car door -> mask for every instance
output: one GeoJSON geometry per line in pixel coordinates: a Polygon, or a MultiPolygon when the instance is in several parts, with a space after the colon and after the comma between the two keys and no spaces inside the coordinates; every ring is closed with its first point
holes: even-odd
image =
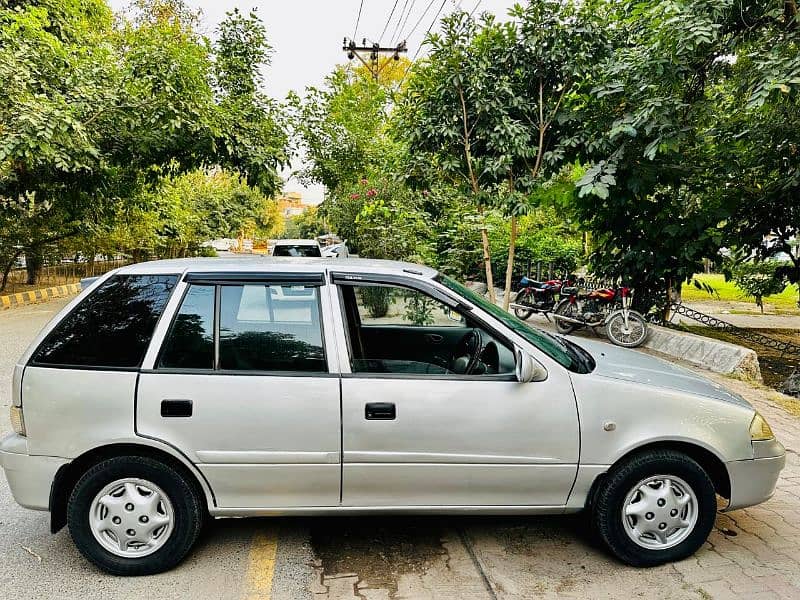
{"type": "Polygon", "coordinates": [[[201,274],[187,274],[181,300],[159,350],[150,353],[151,367],[142,371],[138,383],[136,425],[138,434],[165,441],[183,452],[207,478],[220,508],[259,508],[339,505],[340,498],[340,397],[336,360],[323,331],[323,322],[330,320],[330,306],[320,274],[201,274]]]}
{"type": "MultiPolygon", "coordinates": [[[[577,408],[568,374],[542,355],[542,363],[551,365],[545,382],[519,383],[514,376],[514,346],[490,316],[465,309],[464,304],[444,298],[433,285],[410,278],[404,282],[333,277],[340,289],[335,299],[345,319],[345,338],[341,344],[343,456],[343,506],[564,506],[578,469],[579,439],[577,408]],[[442,317],[450,319],[459,314],[464,322],[458,333],[477,328],[500,347],[500,368],[481,375],[458,374],[423,364],[411,369],[393,369],[393,363],[370,360],[374,352],[390,355],[388,340],[379,350],[363,338],[354,323],[361,308],[352,304],[363,300],[362,289],[376,285],[394,288],[401,299],[410,289],[426,298],[428,315],[418,314],[418,333],[424,337],[425,327],[442,327],[442,317]]],[[[393,314],[398,327],[418,307],[398,306],[394,299],[381,327],[390,327],[393,314]]]]}

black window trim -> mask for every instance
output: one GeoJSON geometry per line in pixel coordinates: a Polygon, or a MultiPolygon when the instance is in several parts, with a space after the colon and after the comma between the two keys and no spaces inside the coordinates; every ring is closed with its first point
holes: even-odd
{"type": "MultiPolygon", "coordinates": [[[[221,280],[202,278],[190,280],[188,275],[207,275],[194,273],[183,276],[186,285],[181,299],[171,317],[169,328],[163,338],[152,369],[135,369],[143,373],[164,374],[272,376],[318,377],[339,376],[331,371],[329,357],[327,352],[321,291],[317,293],[317,298],[323,355],[326,371],[247,370],[219,369],[219,362],[221,292],[222,286],[242,286],[255,283],[266,285],[295,285],[302,284],[311,287],[322,288],[325,284],[323,275],[319,273],[319,280],[315,274],[298,274],[309,278],[308,282],[300,278],[287,281],[282,278],[283,274],[278,273],[274,279],[268,279],[263,276],[268,274],[256,273],[257,279],[250,279],[248,272],[246,280],[225,277],[221,280]],[[159,362],[186,295],[192,285],[211,285],[215,286],[214,297],[214,322],[213,326],[214,348],[213,365],[211,369],[195,368],[160,367],[159,362]]],[[[214,277],[230,275],[228,273],[214,273],[214,277]]]]}
{"type": "Polygon", "coordinates": [[[286,272],[189,272],[184,275],[183,281],[193,284],[220,285],[244,285],[248,283],[269,283],[269,285],[296,285],[301,284],[313,287],[320,287],[324,285],[324,273],[286,272]]]}
{"type": "MultiPolygon", "coordinates": [[[[515,373],[492,375],[424,374],[388,373],[352,372],[353,352],[344,298],[340,286],[362,287],[367,286],[402,287],[428,294],[451,308],[468,314],[471,319],[489,332],[513,351],[516,345],[504,334],[473,313],[472,307],[446,294],[431,284],[423,280],[393,275],[331,273],[331,280],[337,287],[342,320],[347,343],[346,345],[351,373],[341,374],[344,378],[404,379],[408,380],[431,379],[466,381],[470,380],[483,381],[517,381],[515,373]]],[[[363,326],[359,316],[358,327],[363,326]]],[[[516,353],[514,354],[516,364],[516,353]]]]}
{"type": "Polygon", "coordinates": [[[144,361],[155,338],[155,334],[167,311],[169,303],[180,283],[181,273],[158,273],[148,272],[142,273],[135,272],[131,273],[112,273],[102,281],[84,298],[79,302],[66,314],[58,320],[33,351],[24,367],[48,368],[70,370],[100,371],[113,372],[141,372],[144,361]],[[154,325],[153,330],[138,365],[129,367],[94,365],[79,365],[63,363],[44,363],[34,360],[40,348],[50,337],[58,327],[62,323],[72,316],[79,307],[87,300],[101,287],[115,277],[175,277],[174,285],[167,298],[163,308],[154,325]]]}

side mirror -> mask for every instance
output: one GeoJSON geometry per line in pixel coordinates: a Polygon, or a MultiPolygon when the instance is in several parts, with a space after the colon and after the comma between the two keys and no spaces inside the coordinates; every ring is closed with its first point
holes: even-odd
{"type": "Polygon", "coordinates": [[[517,380],[521,383],[535,382],[544,381],[547,377],[547,372],[543,365],[542,365],[519,347],[515,347],[516,363],[516,374],[517,380]]]}

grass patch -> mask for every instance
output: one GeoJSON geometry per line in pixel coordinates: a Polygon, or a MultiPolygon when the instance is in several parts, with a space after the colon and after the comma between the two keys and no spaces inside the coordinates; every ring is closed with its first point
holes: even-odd
{"type": "MultiPolygon", "coordinates": [[[[706,302],[713,301],[745,302],[755,305],[754,298],[745,296],[743,292],[736,287],[732,281],[725,281],[723,274],[699,274],[694,277],[699,281],[707,284],[716,290],[716,295],[710,295],[706,291],[697,289],[693,284],[684,284],[681,293],[682,299],[686,301],[706,302]]],[[[790,285],[780,294],[764,297],[764,302],[774,305],[776,309],[788,311],[797,312],[798,288],[794,285],[790,285]]]]}

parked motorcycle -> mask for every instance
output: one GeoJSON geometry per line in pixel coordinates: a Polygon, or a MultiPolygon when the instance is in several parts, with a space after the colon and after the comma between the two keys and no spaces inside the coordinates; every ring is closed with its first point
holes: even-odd
{"type": "Polygon", "coordinates": [[[542,282],[536,281],[523,276],[520,281],[518,291],[514,301],[511,305],[517,317],[523,320],[528,319],[533,313],[542,313],[546,315],[554,310],[561,293],[562,287],[572,285],[571,279],[554,279],[542,282]]]}
{"type": "Polygon", "coordinates": [[[617,286],[582,292],[576,287],[563,287],[562,292],[563,297],[552,311],[556,327],[561,334],[567,334],[582,327],[592,327],[596,330],[604,328],[607,336],[615,345],[631,348],[639,346],[646,340],[648,331],[646,321],[640,313],[630,308],[632,301],[632,292],[630,288],[617,286]]]}

